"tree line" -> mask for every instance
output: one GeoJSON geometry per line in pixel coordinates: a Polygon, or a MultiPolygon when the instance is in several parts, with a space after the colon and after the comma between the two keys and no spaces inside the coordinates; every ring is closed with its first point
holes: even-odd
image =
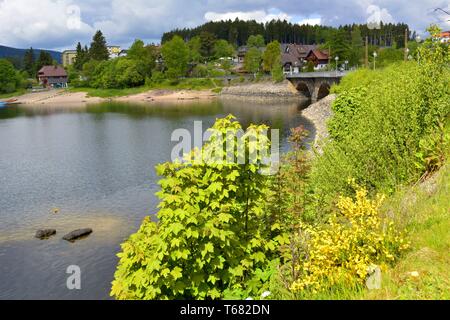
{"type": "MultiPolygon", "coordinates": [[[[368,37],[369,44],[375,46],[404,47],[404,38],[405,30],[411,30],[407,24],[403,23],[394,24],[390,23],[381,23],[378,29],[373,29],[370,25],[364,24],[351,24],[335,27],[316,25],[301,25],[293,23],[287,21],[275,20],[265,23],[259,23],[254,20],[250,21],[237,20],[232,20],[212,22],[208,22],[200,26],[193,28],[176,29],[172,31],[164,33],[162,37],[162,44],[172,39],[175,34],[187,41],[204,32],[212,33],[216,38],[226,40],[234,46],[240,46],[245,45],[250,35],[262,35],[267,43],[277,40],[279,43],[320,44],[330,41],[336,31],[341,31],[349,40],[354,29],[359,28],[361,32],[361,39],[368,37]]],[[[408,31],[409,39],[415,39],[415,32],[408,31]]]]}

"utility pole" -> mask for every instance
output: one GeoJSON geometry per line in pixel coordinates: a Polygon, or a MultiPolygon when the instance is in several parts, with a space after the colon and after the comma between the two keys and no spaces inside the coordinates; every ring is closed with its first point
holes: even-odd
{"type": "Polygon", "coordinates": [[[368,40],[368,36],[366,36],[365,41],[365,66],[368,70],[369,66],[369,55],[368,40]]]}
{"type": "Polygon", "coordinates": [[[404,57],[404,61],[408,61],[408,39],[409,33],[407,27],[405,30],[405,40],[404,57]]]}
{"type": "Polygon", "coordinates": [[[328,55],[329,53],[329,63],[328,61],[330,67],[331,65],[331,46],[329,46],[328,55]]]}

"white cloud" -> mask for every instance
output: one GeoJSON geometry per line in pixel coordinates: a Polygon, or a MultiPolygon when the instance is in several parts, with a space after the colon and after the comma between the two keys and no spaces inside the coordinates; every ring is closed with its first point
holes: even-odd
{"type": "Polygon", "coordinates": [[[322,18],[307,18],[299,21],[298,24],[303,25],[321,25],[322,23],[322,18]]]}
{"type": "Polygon", "coordinates": [[[381,8],[375,5],[369,5],[366,10],[367,16],[368,14],[367,23],[370,29],[378,29],[381,27],[381,23],[395,23],[394,19],[390,13],[386,8],[381,8]]]}
{"type": "Polygon", "coordinates": [[[249,11],[245,12],[241,11],[220,13],[214,12],[207,12],[204,16],[206,20],[211,21],[230,20],[234,20],[237,18],[241,20],[254,20],[258,22],[267,22],[273,20],[284,20],[291,21],[292,17],[284,12],[274,13],[267,12],[264,10],[257,10],[255,11],[249,11]]]}
{"type": "Polygon", "coordinates": [[[0,34],[1,44],[20,47],[27,47],[31,46],[40,47],[57,47],[67,45],[76,39],[92,33],[92,28],[81,20],[79,13],[78,7],[73,5],[72,0],[56,0],[58,1],[44,0],[35,1],[29,0],[4,0],[0,2],[0,34]]]}
{"type": "Polygon", "coordinates": [[[305,1],[299,0],[170,0],[0,0],[0,44],[18,47],[69,48],[79,41],[88,45],[95,30],[102,29],[109,43],[126,46],[136,38],[140,38],[146,41],[158,41],[164,32],[177,28],[193,27],[208,21],[239,18],[243,20],[253,19],[260,22],[264,22],[274,19],[280,19],[302,24],[316,24],[337,26],[352,23],[366,23],[373,14],[384,22],[407,22],[415,31],[424,32],[425,28],[432,23],[439,23],[445,30],[450,28],[447,15],[433,11],[436,7],[448,8],[448,0],[348,0],[344,1],[318,0],[305,1]],[[73,14],[67,10],[73,3],[81,8],[80,28],[67,27],[73,14]],[[381,8],[369,14],[367,10],[371,5],[381,8]]]}

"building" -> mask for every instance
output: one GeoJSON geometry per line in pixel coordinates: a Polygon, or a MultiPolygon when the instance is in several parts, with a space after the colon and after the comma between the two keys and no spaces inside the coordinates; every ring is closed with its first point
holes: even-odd
{"type": "Polygon", "coordinates": [[[126,57],[128,53],[128,50],[123,49],[123,51],[122,49],[118,55],[120,57],[126,57]]]}
{"type": "MultiPolygon", "coordinates": [[[[242,46],[238,48],[236,56],[233,60],[233,62],[237,64],[241,64],[244,63],[245,57],[250,48],[247,46],[242,46]]],[[[264,53],[266,49],[265,47],[261,47],[257,49],[259,49],[261,53],[264,53]]]]}
{"type": "Polygon", "coordinates": [[[107,48],[109,53],[109,57],[110,59],[114,59],[119,57],[122,50],[120,46],[108,46],[107,48]]]}
{"type": "Polygon", "coordinates": [[[315,66],[315,70],[321,70],[327,67],[329,63],[329,56],[328,51],[318,50],[320,49],[314,49],[316,50],[311,50],[308,54],[306,58],[307,61],[311,61],[314,65],[315,66]]]}
{"type": "Polygon", "coordinates": [[[282,62],[283,68],[285,73],[297,73],[301,71],[306,63],[306,59],[309,54],[312,50],[317,50],[317,45],[310,45],[288,44],[281,44],[282,56],[282,62]]]}
{"type": "Polygon", "coordinates": [[[450,41],[450,31],[445,31],[440,34],[440,41],[443,43],[449,43],[450,41]]]}
{"type": "Polygon", "coordinates": [[[75,50],[65,50],[62,54],[62,63],[65,68],[69,66],[74,64],[77,56],[77,51],[75,50]]]}
{"type": "Polygon", "coordinates": [[[68,76],[64,68],[60,66],[44,66],[38,71],[38,75],[39,83],[43,86],[47,88],[68,88],[67,82],[68,84],[68,76]]]}

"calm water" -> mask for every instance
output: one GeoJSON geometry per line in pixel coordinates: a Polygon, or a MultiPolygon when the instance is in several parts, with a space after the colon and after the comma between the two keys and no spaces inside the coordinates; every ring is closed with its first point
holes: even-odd
{"type": "Polygon", "coordinates": [[[108,299],[110,286],[118,259],[116,255],[120,249],[120,243],[138,229],[143,218],[156,212],[157,200],[154,194],[158,189],[154,166],[159,163],[169,161],[172,148],[176,144],[170,140],[173,129],[184,128],[193,132],[194,121],[202,121],[205,130],[218,118],[233,113],[245,127],[250,123],[266,123],[275,128],[281,129],[283,135],[282,148],[288,150],[287,136],[289,129],[302,124],[314,133],[313,125],[300,115],[301,106],[296,104],[266,105],[237,102],[218,102],[155,106],[149,107],[113,104],[92,106],[83,111],[52,110],[26,111],[19,108],[0,109],[0,299],[108,299]],[[82,290],[72,292],[66,288],[67,268],[71,265],[79,265],[82,271],[82,290]],[[86,239],[73,244],[60,240],[65,233],[84,227],[94,228],[94,233],[86,239]],[[36,230],[41,228],[56,228],[58,234],[45,242],[33,238],[36,230]],[[60,213],[56,215],[51,213],[52,208],[60,208],[60,213]]]}

